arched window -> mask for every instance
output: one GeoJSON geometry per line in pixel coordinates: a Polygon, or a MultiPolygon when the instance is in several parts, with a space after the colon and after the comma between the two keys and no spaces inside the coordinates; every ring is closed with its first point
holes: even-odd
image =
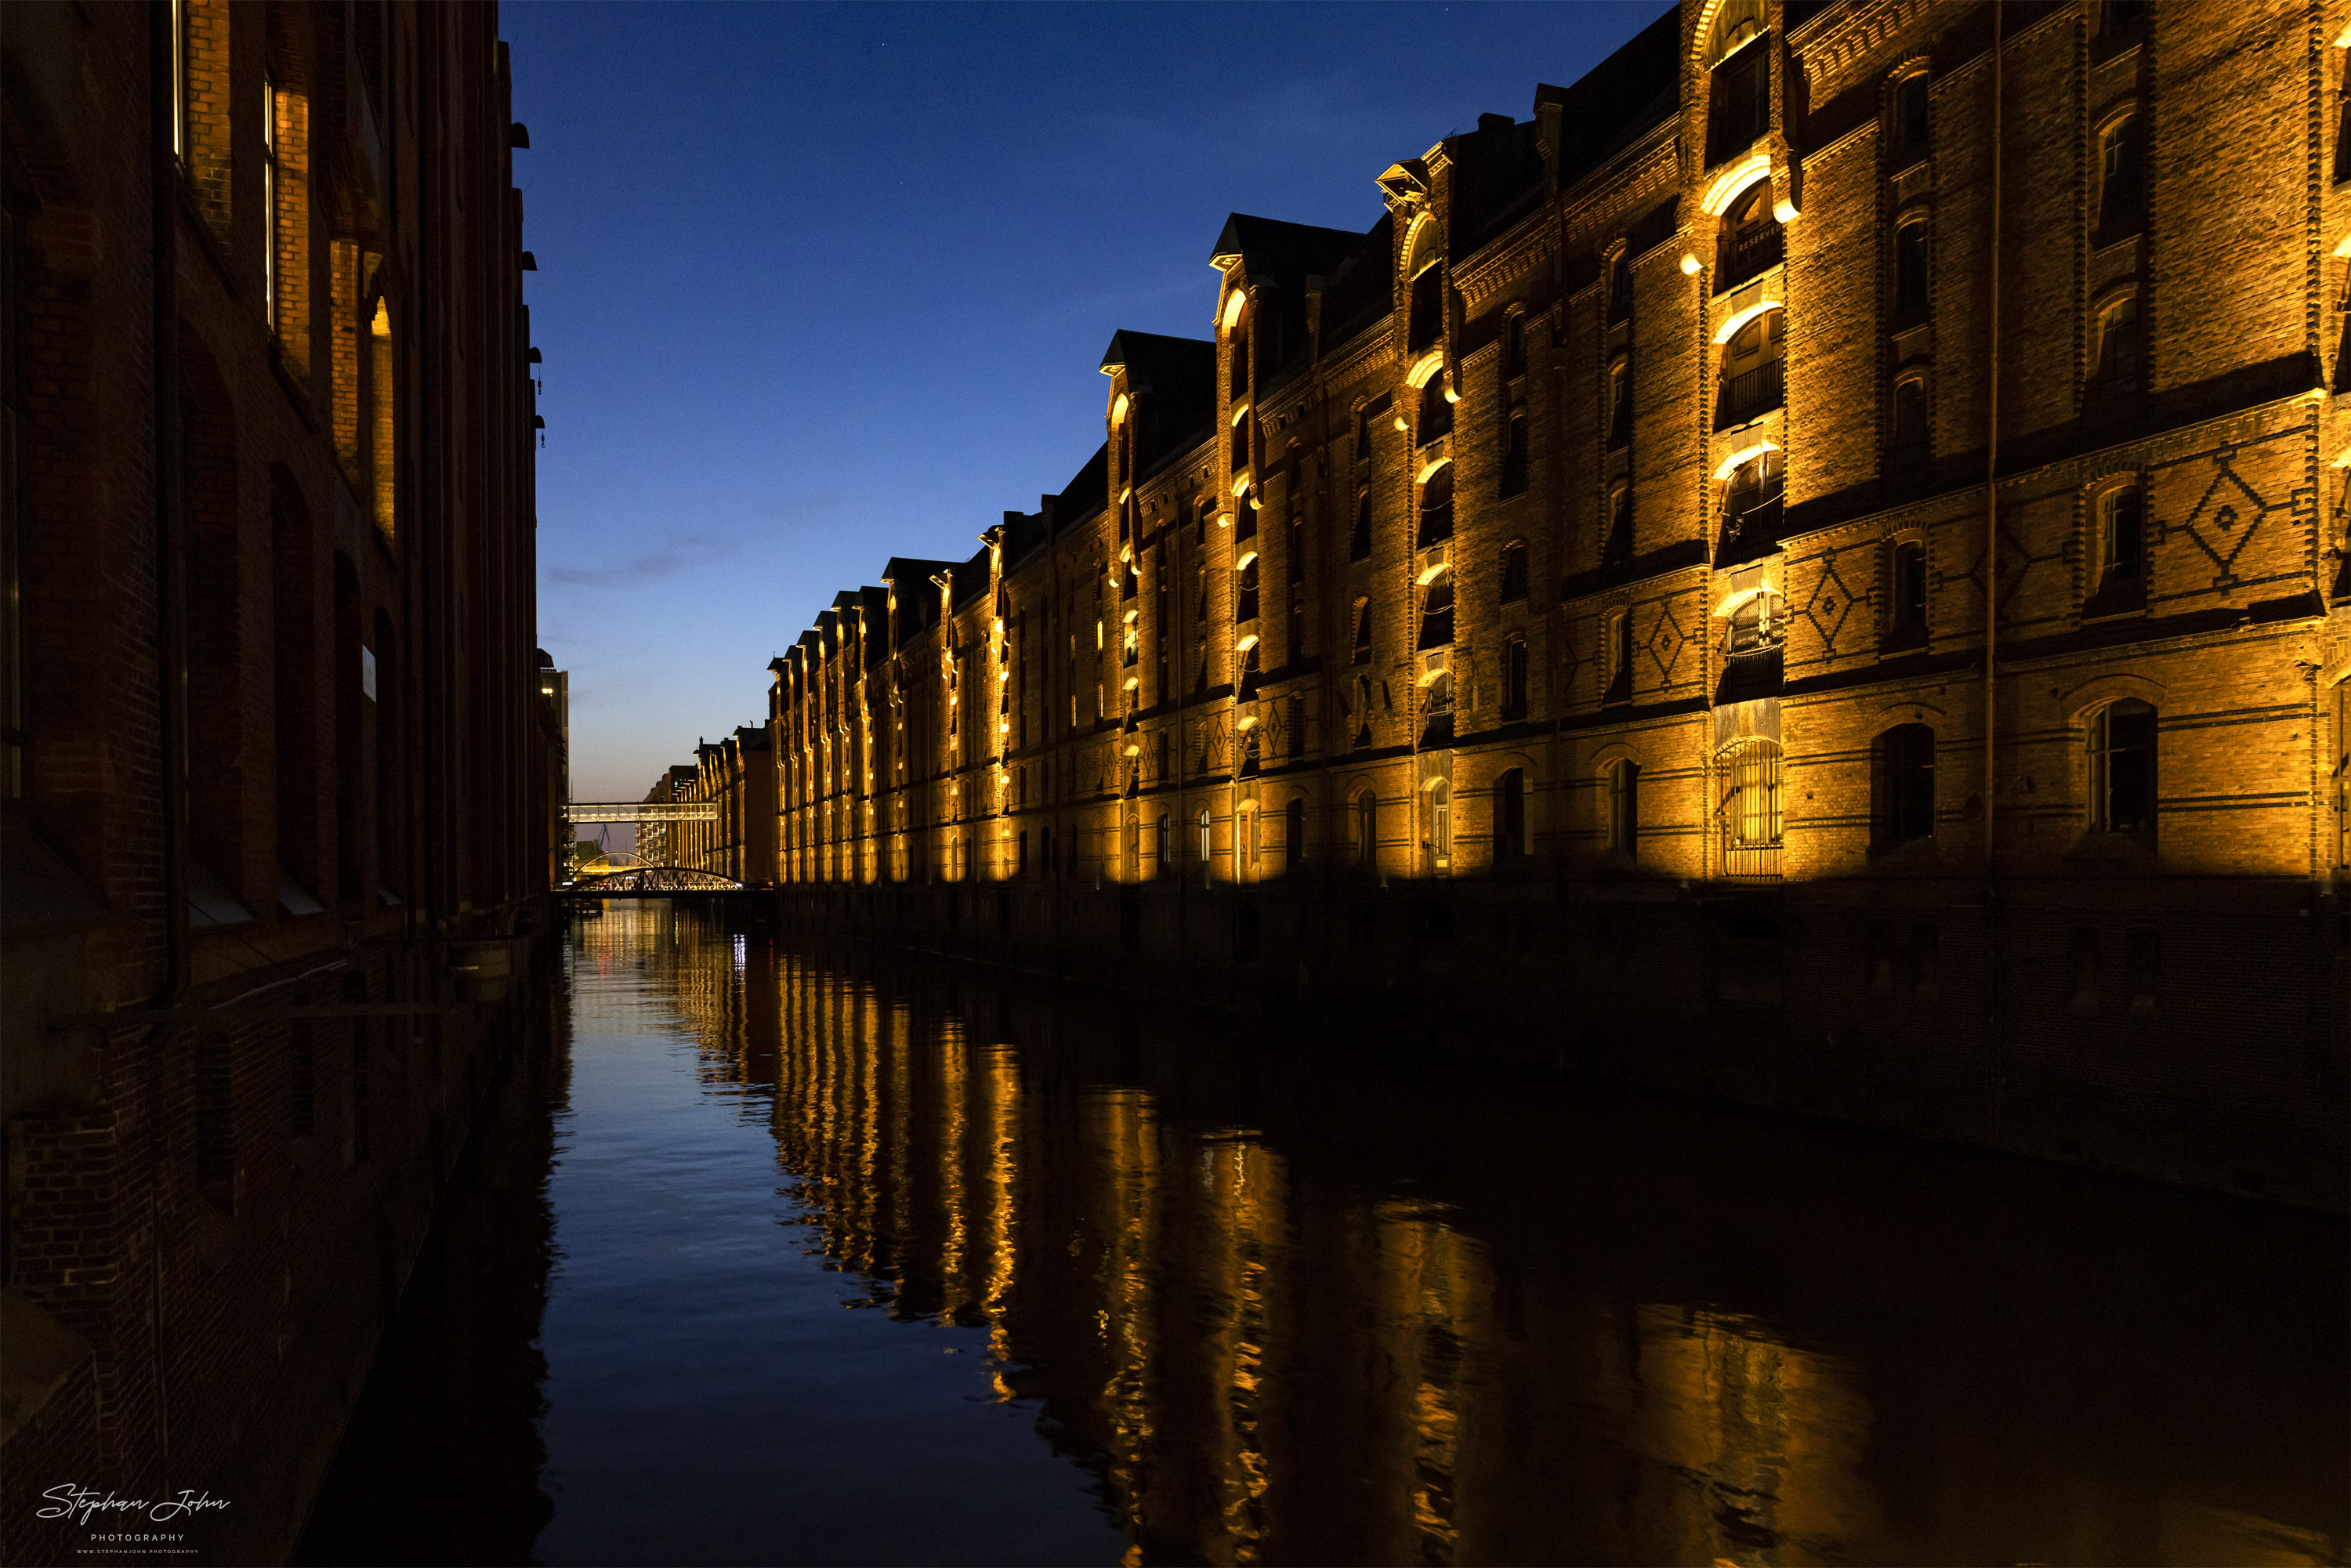
{"type": "Polygon", "coordinates": [[[1923,477],[1915,467],[1930,457],[1930,446],[1926,378],[1924,372],[1906,372],[1896,382],[1893,402],[1892,438],[1893,456],[1905,471],[1905,477],[1923,477]]]}
{"type": "Polygon", "coordinates": [[[1527,367],[1527,346],[1526,318],[1523,310],[1512,309],[1506,318],[1504,325],[1504,350],[1502,374],[1506,381],[1515,379],[1523,374],[1527,367]]]}
{"type": "Polygon", "coordinates": [[[1300,872],[1305,867],[1307,848],[1306,803],[1303,797],[1294,797],[1285,805],[1283,843],[1284,871],[1290,873],[1300,872]]]}
{"type": "Polygon", "coordinates": [[[1611,487],[1604,521],[1602,563],[1606,566],[1620,566],[1629,563],[1634,555],[1634,492],[1629,482],[1619,481],[1611,487]]]}
{"type": "Polygon", "coordinates": [[[2101,131],[2099,141],[2100,173],[2098,237],[2101,243],[2137,232],[2143,224],[2145,187],[2140,120],[2136,111],[2117,117],[2101,131]]]}
{"type": "Polygon", "coordinates": [[[1357,747],[1369,746],[1372,741],[1372,717],[1373,686],[1369,675],[1358,675],[1354,682],[1354,732],[1353,744],[1357,747]]]}
{"type": "Polygon", "coordinates": [[[2124,698],[2102,707],[2090,717],[2088,743],[2090,825],[2094,830],[2152,839],[2157,825],[2158,710],[2140,699],[2124,698]]]}
{"type": "Polygon", "coordinates": [[[1718,273],[1715,285],[1718,293],[1751,279],[1781,262],[1783,253],[1783,233],[1773,209],[1772,187],[1769,179],[1758,179],[1732,201],[1721,219],[1718,237],[1718,273]]]}
{"type": "Polygon", "coordinates": [[[1741,743],[1724,757],[1724,794],[1717,814],[1721,826],[1726,875],[1733,877],[1775,877],[1779,874],[1783,827],[1782,750],[1776,742],[1759,739],[1741,743]]]}
{"type": "Polygon", "coordinates": [[[1433,569],[1434,576],[1427,576],[1423,588],[1419,633],[1415,644],[1416,652],[1449,645],[1454,639],[1455,591],[1452,571],[1441,565],[1433,569]]]}
{"type": "Polygon", "coordinates": [[[1527,646],[1523,636],[1512,635],[1505,639],[1501,659],[1501,716],[1505,721],[1524,719],[1528,709],[1528,662],[1527,646]]]}
{"type": "Polygon", "coordinates": [[[1157,818],[1152,836],[1152,873],[1155,877],[1173,860],[1172,822],[1168,814],[1163,811],[1157,818]]]}
{"type": "Polygon", "coordinates": [[[1372,497],[1369,488],[1359,489],[1353,528],[1351,538],[1349,558],[1352,562],[1368,559],[1372,547],[1372,497]]]}
{"type": "Polygon", "coordinates": [[[1014,875],[1026,876],[1029,871],[1029,831],[1024,829],[1018,833],[1015,842],[1014,875]]]}
{"type": "Polygon", "coordinates": [[[1882,851],[1932,836],[1934,830],[1935,793],[1935,735],[1928,726],[1915,723],[1897,726],[1877,736],[1872,743],[1872,848],[1882,851]]]}
{"type": "Polygon", "coordinates": [[[2139,304],[2136,294],[2127,294],[2108,302],[2100,310],[2097,324],[2097,344],[2094,375],[2097,391],[2110,397],[2135,395],[2142,390],[2144,378],[2142,334],[2139,304]]]}
{"type": "Polygon", "coordinates": [[[1887,616],[1885,643],[1890,647],[1908,647],[1925,643],[1927,632],[1927,583],[1925,546],[1917,540],[1907,540],[1895,545],[1890,552],[1887,616]]]}
{"type": "Polygon", "coordinates": [[[1633,684],[1634,645],[1632,619],[1628,610],[1618,610],[1610,614],[1604,622],[1603,642],[1604,671],[1606,683],[1604,696],[1604,701],[1629,701],[1633,684]]]}
{"type": "Polygon", "coordinates": [[[1423,549],[1450,538],[1453,532],[1454,466],[1447,462],[1428,476],[1421,489],[1418,531],[1415,548],[1423,549]]]}
{"type": "Polygon", "coordinates": [[[1524,599],[1528,591],[1528,556],[1526,543],[1520,539],[1505,545],[1500,562],[1499,602],[1507,603],[1524,599]]]}
{"type": "Polygon", "coordinates": [[[1522,859],[1528,852],[1526,815],[1526,780],[1523,769],[1514,768],[1506,770],[1497,781],[1494,791],[1493,823],[1496,861],[1506,862],[1522,859]]]}
{"type": "Polygon", "coordinates": [[[1708,144],[1708,165],[1721,163],[1753,144],[1769,130],[1771,103],[1768,34],[1761,30],[1761,7],[1732,3],[1719,20],[1711,77],[1708,144]]]}
{"type": "Polygon", "coordinates": [[[1619,759],[1607,769],[1606,826],[1605,849],[1631,859],[1637,859],[1637,841],[1639,827],[1638,782],[1640,768],[1631,759],[1619,759]]]}
{"type": "Polygon", "coordinates": [[[1251,622],[1259,618],[1259,556],[1253,549],[1245,554],[1235,577],[1235,602],[1234,618],[1237,623],[1251,622]]]}
{"type": "Polygon", "coordinates": [[[1437,864],[1440,867],[1449,864],[1452,844],[1451,795],[1449,782],[1441,779],[1435,781],[1427,790],[1430,805],[1430,850],[1437,864]]]}
{"type": "Polygon", "coordinates": [[[1203,806],[1196,818],[1197,854],[1199,862],[1205,866],[1212,862],[1214,853],[1212,819],[1210,809],[1203,806]]]}
{"type": "Polygon", "coordinates": [[[1233,419],[1231,427],[1230,471],[1238,475],[1250,465],[1252,414],[1250,411],[1244,409],[1233,419]]]}
{"type": "Polygon", "coordinates": [[[1612,325],[1628,319],[1632,312],[1634,298],[1634,277],[1629,246],[1618,250],[1611,260],[1609,277],[1609,320],[1612,325]]]}
{"type": "Polygon", "coordinates": [[[1353,664],[1368,664],[1373,658],[1372,637],[1371,603],[1367,597],[1358,597],[1353,607],[1353,664]]]}
{"type": "Polygon", "coordinates": [[[1375,863],[1377,850],[1377,799],[1374,790],[1367,787],[1357,794],[1354,800],[1354,837],[1353,858],[1357,863],[1368,866],[1375,863]]]}
{"type": "Polygon", "coordinates": [[[1896,228],[1894,249],[1895,285],[1894,293],[1895,325],[1901,328],[1926,319],[1929,308],[1928,276],[1929,232],[1926,217],[1918,215],[1907,218],[1896,228]]]}
{"type": "Polygon", "coordinates": [[[1723,346],[1719,374],[1718,427],[1745,423],[1784,402],[1784,374],[1783,311],[1776,308],[1765,311],[1744,323],[1723,346]]]}
{"type": "Polygon", "coordinates": [[[1930,122],[1929,78],[1923,73],[1914,73],[1897,84],[1894,97],[1893,139],[1895,168],[1905,167],[1929,152],[1930,122]]]}
{"type": "Polygon", "coordinates": [[[1446,372],[1439,369],[1421,388],[1416,425],[1417,444],[1426,445],[1450,433],[1454,423],[1453,403],[1446,395],[1446,372]]]}
{"type": "Polygon", "coordinates": [[[2144,578],[2145,533],[2141,490],[2136,483],[2115,486],[2100,494],[2096,501],[2098,577],[2102,589],[2117,585],[2138,586],[2144,578]]]}
{"type": "Polygon", "coordinates": [[[1230,330],[1229,378],[1228,388],[1230,400],[1242,401],[1248,396],[1249,385],[1249,335],[1246,329],[1236,326],[1230,330]]]}
{"type": "Polygon", "coordinates": [[[1768,449],[1740,465],[1730,476],[1725,486],[1723,507],[1723,537],[1726,542],[1740,538],[1752,543],[1768,541],[1777,530],[1783,484],[1783,473],[1781,452],[1768,449]]]}
{"type": "Polygon", "coordinates": [[[1406,261],[1405,274],[1410,285],[1410,316],[1408,325],[1408,351],[1416,356],[1439,340],[1444,331],[1443,265],[1439,247],[1440,225],[1433,218],[1423,222],[1413,231],[1411,253],[1406,261]]]}
{"type": "Polygon", "coordinates": [[[1629,358],[1621,355],[1610,364],[1607,373],[1607,403],[1609,410],[1609,429],[1607,445],[1612,450],[1623,447],[1630,442],[1633,403],[1629,358]]]}

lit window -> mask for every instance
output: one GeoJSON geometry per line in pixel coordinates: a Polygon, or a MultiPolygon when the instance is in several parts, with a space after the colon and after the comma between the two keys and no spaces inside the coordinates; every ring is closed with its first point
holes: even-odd
{"type": "Polygon", "coordinates": [[[1430,802],[1430,848],[1439,866],[1449,863],[1452,843],[1451,798],[1449,782],[1438,779],[1427,791],[1430,802]]]}

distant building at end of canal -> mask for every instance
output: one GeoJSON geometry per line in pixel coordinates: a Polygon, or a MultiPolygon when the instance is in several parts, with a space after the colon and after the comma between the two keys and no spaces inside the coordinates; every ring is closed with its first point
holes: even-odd
{"type": "Polygon", "coordinates": [[[1538,87],[1531,120],[1494,114],[1376,174],[1384,214],[1363,233],[1234,214],[1214,242],[1208,338],[1115,332],[1103,357],[1106,440],[1036,512],[1006,512],[968,560],[897,559],[835,601],[775,664],[764,752],[742,730],[661,788],[725,807],[668,847],[685,862],[786,884],[789,903],[874,935],[1136,987],[1355,1013],[1526,1057],[2338,1207],[2345,1152],[2351,580],[2346,559],[2351,146],[2342,17],[2307,0],[1921,5],[1888,0],[1687,0],[1570,88],[1538,87]]]}
{"type": "Polygon", "coordinates": [[[60,1484],[152,1500],[200,1489],[228,1507],[160,1528],[219,1562],[284,1561],[455,1162],[529,1010],[506,982],[545,911],[563,736],[534,636],[534,404],[514,125],[495,8],[484,5],[165,3],[90,6],[34,0],[0,7],[5,440],[5,1208],[0,1560],[59,1563],[88,1548],[89,1526],[38,1516],[60,1484]]]}

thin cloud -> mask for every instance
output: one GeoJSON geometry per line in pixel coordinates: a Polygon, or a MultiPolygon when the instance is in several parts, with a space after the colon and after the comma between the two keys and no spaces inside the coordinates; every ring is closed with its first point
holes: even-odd
{"type": "Polygon", "coordinates": [[[549,582],[565,587],[601,588],[642,583],[662,580],[716,560],[735,549],[735,541],[695,534],[677,534],[653,551],[613,565],[599,567],[561,566],[549,569],[549,582]]]}

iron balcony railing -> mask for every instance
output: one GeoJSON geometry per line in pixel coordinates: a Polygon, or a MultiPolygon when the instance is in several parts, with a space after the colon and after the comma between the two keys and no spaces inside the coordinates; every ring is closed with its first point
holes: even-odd
{"type": "Polygon", "coordinates": [[[1745,422],[1779,406],[1784,402],[1784,361],[1773,360],[1722,379],[1716,427],[1720,428],[1745,422]]]}
{"type": "Polygon", "coordinates": [[[1756,277],[1782,260],[1784,249],[1783,231],[1777,223],[1760,225],[1732,234],[1723,247],[1716,289],[1717,293],[1756,277]]]}

